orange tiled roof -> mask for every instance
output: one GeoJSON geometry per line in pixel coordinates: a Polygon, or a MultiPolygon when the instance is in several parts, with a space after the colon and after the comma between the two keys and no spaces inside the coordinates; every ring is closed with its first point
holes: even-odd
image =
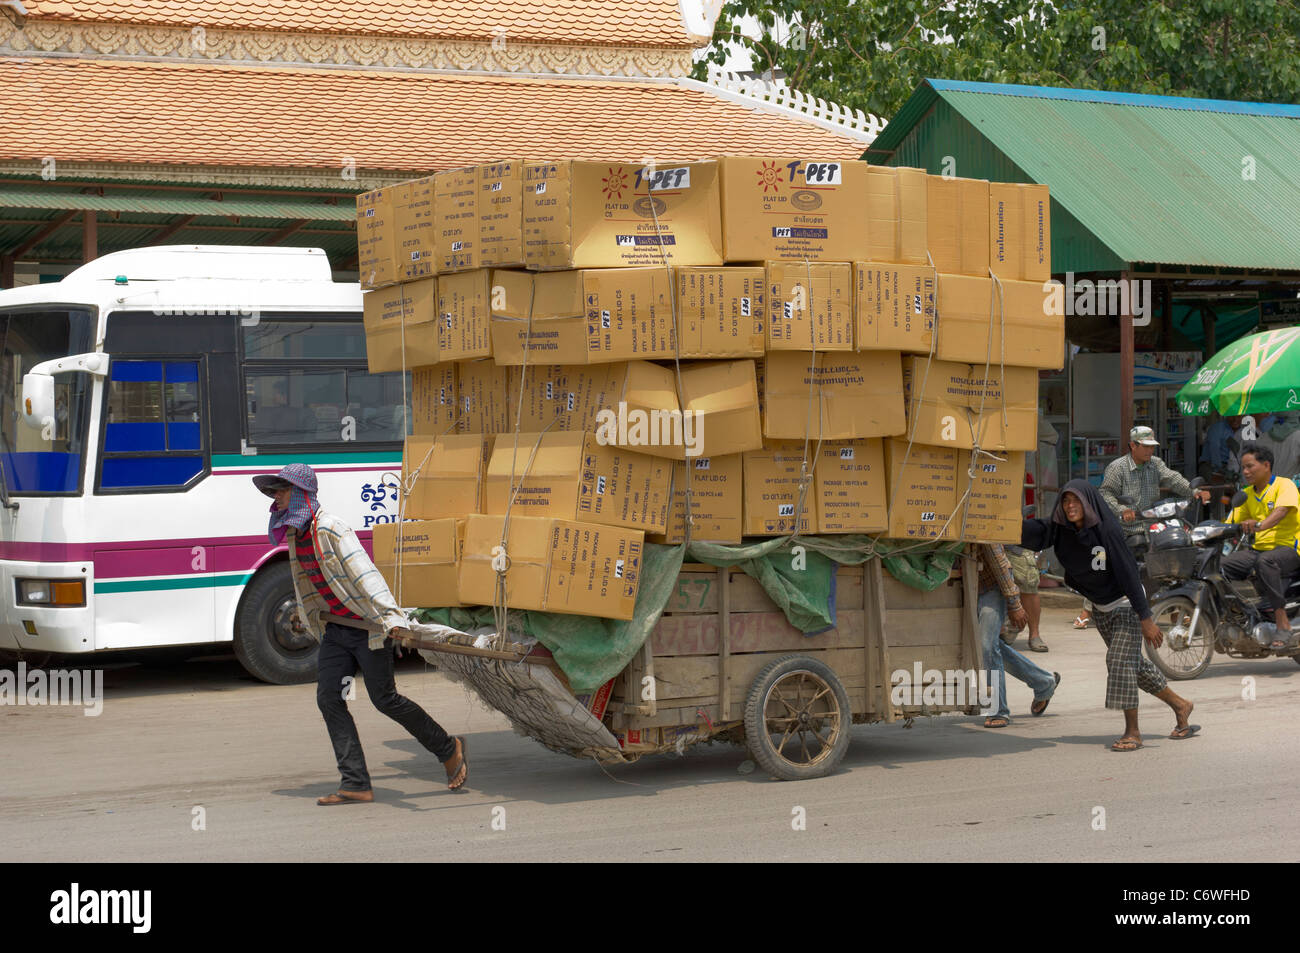
{"type": "Polygon", "coordinates": [[[352,3],[326,0],[24,0],[30,18],[243,30],[429,37],[487,40],[503,29],[508,39],[521,41],[604,45],[695,46],[686,31],[677,0],[358,0],[352,3]]]}
{"type": "Polygon", "coordinates": [[[866,147],[854,138],[800,119],[762,112],[706,92],[663,81],[603,81],[322,69],[227,66],[99,60],[0,60],[0,161],[55,158],[59,161],[337,169],[347,156],[361,169],[419,172],[510,158],[687,159],[726,153],[789,153],[843,159],[858,157],[866,147]]]}

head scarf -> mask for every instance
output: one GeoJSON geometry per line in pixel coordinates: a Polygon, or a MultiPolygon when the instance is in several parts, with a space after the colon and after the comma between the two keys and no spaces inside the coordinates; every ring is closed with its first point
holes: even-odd
{"type": "Polygon", "coordinates": [[[288,507],[279,511],[272,502],[268,531],[268,541],[278,545],[284,543],[288,527],[292,526],[298,533],[302,533],[313,517],[319,506],[315,494],[309,494],[295,485],[292,490],[288,507]]]}
{"type": "Polygon", "coordinates": [[[1117,522],[1116,518],[1101,496],[1097,488],[1085,479],[1073,479],[1063,487],[1053,509],[1051,518],[1053,523],[1064,525],[1074,529],[1074,525],[1065,517],[1063,502],[1065,493],[1072,493],[1080,500],[1084,513],[1083,528],[1091,528],[1108,520],[1117,522]]]}
{"type": "Polygon", "coordinates": [[[288,483],[293,487],[287,509],[279,510],[272,503],[268,527],[268,539],[273,544],[283,544],[290,525],[301,534],[321,507],[316,498],[317,480],[314,470],[305,464],[288,464],[274,476],[260,475],[253,477],[254,484],[266,495],[274,497],[277,485],[288,483]]]}

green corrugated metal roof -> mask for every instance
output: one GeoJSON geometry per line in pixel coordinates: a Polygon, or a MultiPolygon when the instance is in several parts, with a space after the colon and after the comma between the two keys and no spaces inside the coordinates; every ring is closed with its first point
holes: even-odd
{"type": "Polygon", "coordinates": [[[0,208],[67,209],[176,215],[230,216],[284,220],[349,221],[355,219],[355,205],[350,196],[336,205],[277,197],[270,197],[264,200],[246,196],[222,201],[193,196],[158,193],[151,195],[135,195],[112,192],[103,196],[36,186],[24,187],[0,185],[0,208]]]}
{"type": "Polygon", "coordinates": [[[1300,269],[1300,108],[1267,104],[1253,104],[991,84],[926,81],[872,145],[867,157],[876,162],[888,161],[941,99],[1035,182],[1048,184],[1053,199],[1122,261],[1261,269],[1300,269]],[[1254,178],[1242,178],[1245,157],[1253,159],[1254,178]]]}

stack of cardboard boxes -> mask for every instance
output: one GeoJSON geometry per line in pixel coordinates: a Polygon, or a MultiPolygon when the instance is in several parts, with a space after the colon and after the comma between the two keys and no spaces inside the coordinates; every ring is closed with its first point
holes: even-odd
{"type": "Polygon", "coordinates": [[[393,524],[375,532],[376,557],[405,604],[490,604],[499,599],[497,567],[508,557],[505,599],[510,606],[629,619],[634,604],[644,541],[682,541],[689,487],[693,539],[737,544],[743,536],[872,532],[901,538],[1016,539],[1025,453],[1036,444],[1037,368],[1059,368],[1064,352],[1062,317],[1044,313],[1050,244],[1047,188],[930,176],[920,170],[789,159],[728,157],[653,167],[620,163],[518,161],[454,170],[358,197],[358,240],[370,369],[412,372],[411,427],[403,465],[408,494],[400,547],[393,524]]]}

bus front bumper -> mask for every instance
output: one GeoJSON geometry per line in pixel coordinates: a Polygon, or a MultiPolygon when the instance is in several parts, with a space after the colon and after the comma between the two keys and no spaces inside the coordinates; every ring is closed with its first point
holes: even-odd
{"type": "Polygon", "coordinates": [[[0,622],[0,649],[38,652],[79,653],[94,651],[93,579],[86,562],[70,563],[32,562],[19,560],[2,560],[0,564],[0,603],[3,607],[3,618],[0,622]],[[80,583],[85,587],[82,605],[44,605],[19,603],[19,580],[38,580],[54,582],[80,583]]]}

